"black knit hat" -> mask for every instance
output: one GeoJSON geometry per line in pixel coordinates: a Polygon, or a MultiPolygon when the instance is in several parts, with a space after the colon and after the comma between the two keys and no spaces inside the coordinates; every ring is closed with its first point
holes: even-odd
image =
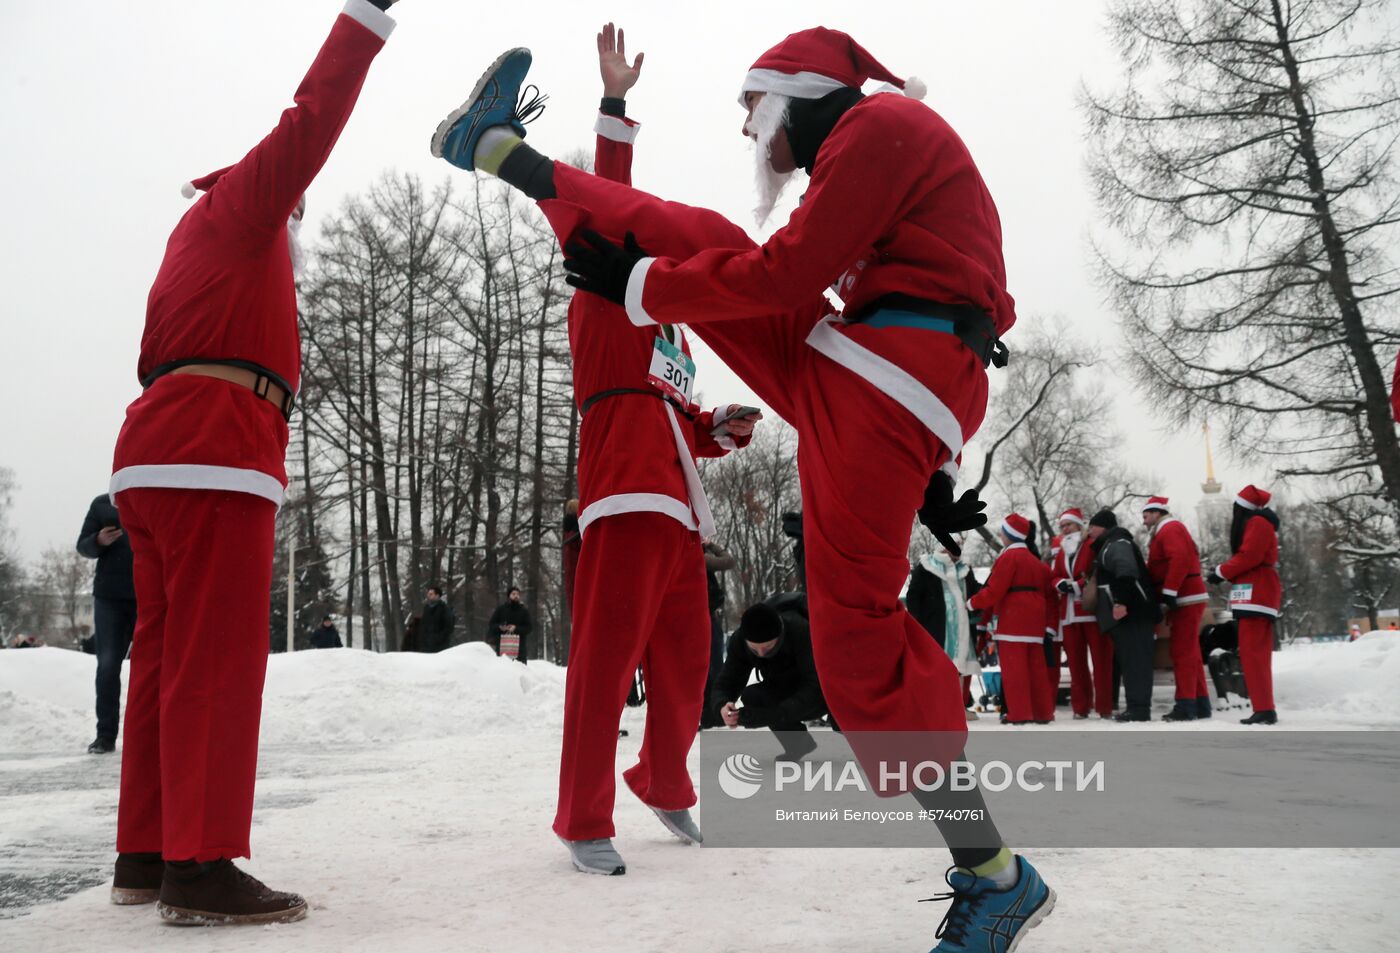
{"type": "Polygon", "coordinates": [[[1105,509],[1096,512],[1089,522],[1089,525],[1110,529],[1115,528],[1119,525],[1116,516],[1111,510],[1105,509]]]}
{"type": "Polygon", "coordinates": [[[783,636],[784,626],[781,617],[775,609],[767,604],[760,602],[747,609],[742,616],[737,632],[746,642],[757,644],[765,643],[783,636]]]}

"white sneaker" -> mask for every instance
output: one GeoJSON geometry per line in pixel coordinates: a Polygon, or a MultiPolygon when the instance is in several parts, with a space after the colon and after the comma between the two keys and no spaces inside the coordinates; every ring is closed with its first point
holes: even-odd
{"type": "Polygon", "coordinates": [[[688,809],[684,809],[676,811],[666,811],[653,807],[653,811],[667,829],[685,844],[689,845],[703,843],[703,838],[699,829],[693,820],[688,809]]]}
{"type": "Polygon", "coordinates": [[[568,848],[573,865],[578,871],[590,874],[614,876],[626,874],[626,865],[609,838],[573,841],[560,837],[561,842],[568,848]]]}

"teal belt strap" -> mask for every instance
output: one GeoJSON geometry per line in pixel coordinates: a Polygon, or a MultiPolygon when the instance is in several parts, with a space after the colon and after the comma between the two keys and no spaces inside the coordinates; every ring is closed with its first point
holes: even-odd
{"type": "Polygon", "coordinates": [[[865,326],[877,328],[898,327],[907,327],[934,331],[951,334],[955,333],[955,324],[951,320],[919,314],[914,312],[888,309],[880,309],[859,323],[865,326]]]}

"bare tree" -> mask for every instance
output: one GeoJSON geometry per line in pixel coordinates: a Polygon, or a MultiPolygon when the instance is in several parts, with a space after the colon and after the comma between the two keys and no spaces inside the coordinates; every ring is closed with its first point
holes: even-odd
{"type": "Polygon", "coordinates": [[[1379,30],[1386,3],[1372,0],[1114,0],[1108,20],[1124,64],[1125,76],[1117,91],[1082,93],[1092,141],[1090,167],[1097,198],[1109,225],[1133,252],[1101,257],[1102,274],[1129,337],[1136,376],[1154,403],[1182,424],[1204,413],[1224,423],[1240,450],[1277,459],[1282,475],[1314,478],[1323,498],[1379,500],[1360,547],[1396,553],[1400,495],[1400,445],[1390,413],[1382,362],[1392,360],[1400,336],[1395,307],[1397,275],[1390,255],[1400,208],[1391,162],[1400,114],[1400,46],[1379,30]]]}

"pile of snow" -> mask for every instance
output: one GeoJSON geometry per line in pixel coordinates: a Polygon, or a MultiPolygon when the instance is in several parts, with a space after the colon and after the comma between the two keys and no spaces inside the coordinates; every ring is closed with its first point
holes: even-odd
{"type": "MultiPolygon", "coordinates": [[[[263,744],[296,744],[309,740],[340,745],[368,744],[520,730],[558,730],[562,716],[565,669],[547,662],[520,663],[496,657],[485,643],[468,643],[434,655],[407,653],[377,654],[355,649],[318,650],[274,655],[269,659],[261,731],[263,744]]],[[[67,753],[86,745],[94,733],[94,656],[51,648],[0,651],[0,753],[67,753]]],[[[122,673],[124,702],[129,662],[122,673]]]]}
{"type": "Polygon", "coordinates": [[[1293,646],[1275,654],[1273,659],[1275,699],[1280,714],[1292,723],[1292,713],[1307,713],[1310,728],[1400,727],[1400,632],[1372,632],[1355,641],[1293,646]]]}

